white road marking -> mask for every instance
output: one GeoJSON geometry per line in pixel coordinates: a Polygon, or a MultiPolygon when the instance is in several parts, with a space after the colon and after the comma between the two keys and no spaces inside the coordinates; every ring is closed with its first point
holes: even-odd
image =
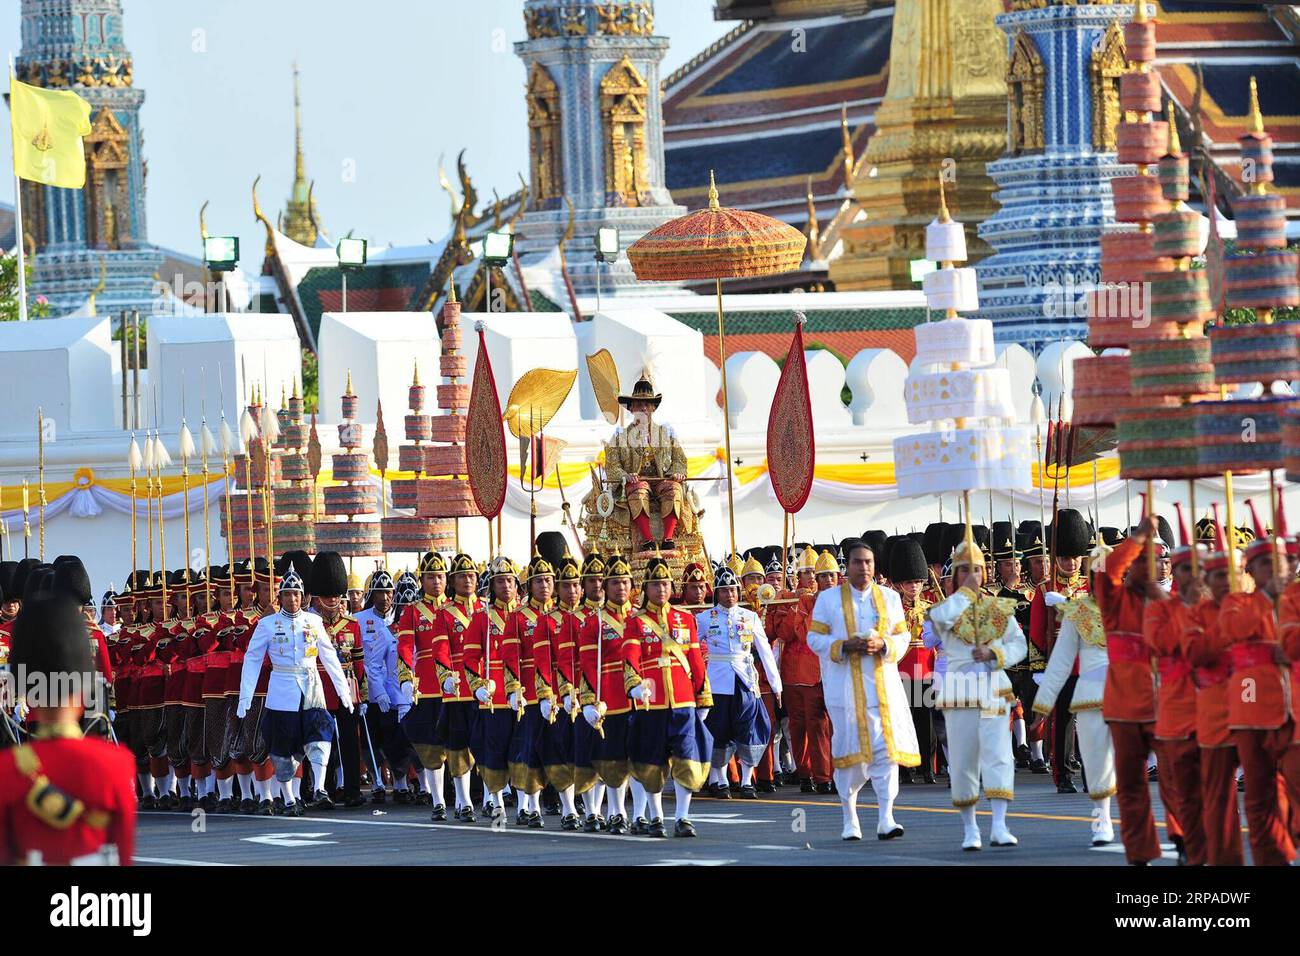
{"type": "Polygon", "coordinates": [[[663,860],[646,864],[644,866],[659,867],[707,866],[715,867],[735,864],[737,861],[733,859],[683,859],[679,860],[663,860]]]}
{"type": "Polygon", "coordinates": [[[337,844],[336,840],[323,840],[318,838],[329,836],[330,832],[290,833],[277,833],[241,838],[242,842],[248,842],[281,847],[304,847],[337,844]]]}
{"type": "Polygon", "coordinates": [[[752,850],[791,850],[798,849],[800,848],[792,845],[776,845],[760,844],[758,845],[749,845],[745,848],[752,850]]]}
{"type": "MultiPolygon", "coordinates": [[[[1117,842],[1111,844],[1088,848],[1090,851],[1117,854],[1122,854],[1126,851],[1121,843],[1117,842]]],[[[1176,861],[1178,857],[1176,847],[1172,844],[1163,844],[1162,842],[1161,847],[1162,852],[1161,857],[1166,860],[1176,861]]]]}
{"type": "Polygon", "coordinates": [[[134,856],[132,862],[136,864],[149,864],[183,866],[202,866],[229,867],[242,866],[242,864],[236,864],[204,861],[134,856]]]}
{"type": "Polygon", "coordinates": [[[701,821],[726,825],[749,824],[760,824],[768,821],[742,818],[740,813],[724,813],[722,814],[692,814],[690,818],[692,822],[701,821]]]}

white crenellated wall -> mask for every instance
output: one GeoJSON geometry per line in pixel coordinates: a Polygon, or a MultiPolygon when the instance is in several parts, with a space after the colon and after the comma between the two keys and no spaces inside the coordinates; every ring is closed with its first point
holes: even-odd
{"type": "MultiPolygon", "coordinates": [[[[383,403],[386,431],[393,449],[403,439],[402,420],[407,411],[407,390],[412,380],[415,362],[419,363],[421,382],[428,387],[426,402],[436,408],[436,398],[432,386],[440,381],[438,358],[440,346],[433,315],[429,313],[326,313],[322,314],[318,339],[319,357],[319,422],[339,423],[341,414],[341,401],[350,371],[354,393],[360,397],[360,415],[365,422],[374,422],[378,400],[383,403]]],[[[367,431],[367,446],[373,434],[367,431]]]]}
{"type": "Polygon", "coordinates": [[[727,357],[727,388],[731,427],[734,432],[765,432],[772,400],[780,377],[780,369],[772,358],[762,352],[747,351],[735,353],[727,357]]]}
{"type": "Polygon", "coordinates": [[[849,362],[846,372],[847,384],[852,394],[850,409],[854,426],[864,426],[907,421],[904,389],[908,366],[897,353],[889,349],[872,348],[859,351],[849,362]]]}
{"type": "Polygon", "coordinates": [[[1057,341],[1046,346],[1037,358],[1037,373],[1042,386],[1042,399],[1046,407],[1054,410],[1060,397],[1064,394],[1066,401],[1064,418],[1068,419],[1071,406],[1069,397],[1072,390],[1074,373],[1073,363],[1076,358],[1091,356],[1093,352],[1083,343],[1076,341],[1057,341]]]}

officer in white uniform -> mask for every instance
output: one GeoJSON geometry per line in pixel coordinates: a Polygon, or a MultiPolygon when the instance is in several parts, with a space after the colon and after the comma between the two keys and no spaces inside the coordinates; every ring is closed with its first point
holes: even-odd
{"type": "MultiPolygon", "coordinates": [[[[272,669],[267,690],[264,717],[268,750],[278,782],[284,784],[293,778],[304,756],[311,765],[315,782],[324,782],[335,727],[326,706],[317,664],[318,659],[336,690],[343,708],[353,710],[351,689],[320,616],[303,612],[303,580],[290,563],[279,589],[280,609],[259,619],[244,656],[237,716],[244,718],[249,710],[264,658],[269,658],[272,669]]],[[[313,803],[323,795],[316,793],[313,803]]]]}
{"type": "MultiPolygon", "coordinates": [[[[354,616],[360,629],[365,661],[368,704],[362,708],[363,726],[370,742],[365,755],[377,763],[382,758],[383,745],[396,733],[397,719],[395,708],[401,697],[398,675],[397,637],[393,630],[397,622],[393,607],[394,581],[386,570],[381,569],[374,572],[369,581],[367,606],[354,616]]],[[[380,766],[372,766],[372,802],[383,803],[386,796],[380,766]]],[[[394,768],[394,785],[402,790],[408,789],[405,776],[400,781],[394,768]]]]}
{"type": "Polygon", "coordinates": [[[714,591],[718,606],[696,614],[697,631],[708,662],[708,678],[715,702],[705,722],[714,738],[710,784],[710,794],[718,798],[730,797],[724,771],[734,753],[739,757],[742,769],[742,798],[757,799],[753,781],[754,768],[761,759],[772,735],[770,720],[761,698],[754,656],[757,652],[779,706],[782,692],[782,685],[776,661],[758,614],[739,605],[739,583],[731,570],[723,567],[715,574],[714,591]]]}

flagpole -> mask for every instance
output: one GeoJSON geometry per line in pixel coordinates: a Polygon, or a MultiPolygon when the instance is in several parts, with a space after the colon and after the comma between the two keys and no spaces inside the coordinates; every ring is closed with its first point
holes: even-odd
{"type": "MultiPolygon", "coordinates": [[[[23,231],[23,221],[21,191],[21,180],[17,171],[17,164],[15,160],[14,175],[15,197],[15,233],[17,244],[17,263],[19,294],[19,321],[28,321],[27,292],[25,274],[25,243],[23,231]]],[[[15,80],[14,59],[11,52],[8,59],[10,89],[11,95],[15,80]]],[[[13,126],[11,122],[11,148],[13,156],[17,157],[17,149],[13,126]]]]}

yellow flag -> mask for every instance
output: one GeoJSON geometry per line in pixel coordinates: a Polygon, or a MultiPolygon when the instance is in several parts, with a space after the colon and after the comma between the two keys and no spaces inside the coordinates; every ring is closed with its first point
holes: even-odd
{"type": "Polygon", "coordinates": [[[83,188],[85,181],[85,160],[82,138],[91,132],[90,104],[73,91],[51,90],[25,84],[11,78],[10,106],[15,172],[20,178],[48,185],[69,188],[83,188]]]}

